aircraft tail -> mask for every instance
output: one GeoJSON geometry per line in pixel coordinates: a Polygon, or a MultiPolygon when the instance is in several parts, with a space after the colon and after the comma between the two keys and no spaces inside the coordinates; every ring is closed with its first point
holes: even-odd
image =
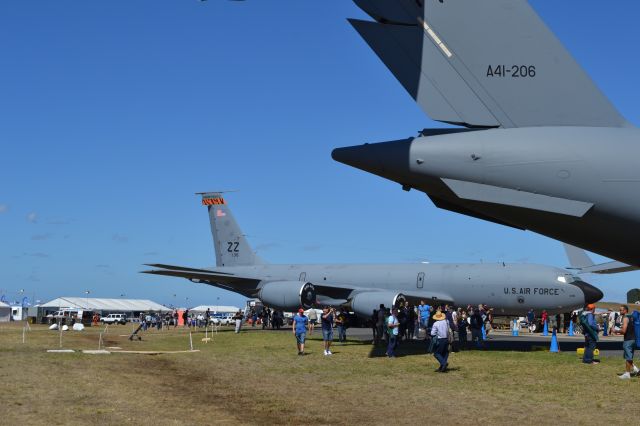
{"type": "MultiPolygon", "coordinates": [[[[354,27],[431,119],[454,124],[478,128],[495,127],[568,126],[627,127],[628,123],[593,82],[525,0],[451,0],[429,1],[401,0],[353,0],[375,21],[349,20],[354,27]]],[[[597,32],[597,23],[591,23],[597,32]]]]}
{"type": "Polygon", "coordinates": [[[199,193],[202,197],[202,204],[207,207],[209,215],[216,259],[216,266],[241,266],[259,264],[263,263],[259,257],[254,253],[245,236],[242,232],[225,200],[221,192],[209,192],[207,193],[199,193]]]}
{"type": "Polygon", "coordinates": [[[638,266],[632,265],[617,261],[613,261],[597,264],[594,263],[585,251],[577,247],[564,243],[564,247],[570,264],[570,268],[576,270],[580,273],[611,274],[633,271],[640,269],[638,266]]]}

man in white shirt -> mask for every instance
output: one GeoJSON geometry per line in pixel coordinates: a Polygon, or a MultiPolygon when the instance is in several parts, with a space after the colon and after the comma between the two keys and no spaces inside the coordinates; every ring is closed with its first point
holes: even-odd
{"type": "Polygon", "coordinates": [[[437,338],[437,343],[434,352],[434,357],[439,361],[440,366],[436,372],[447,372],[449,351],[449,325],[445,314],[438,310],[433,317],[434,323],[431,330],[431,334],[432,338],[437,338]]]}
{"type": "Polygon", "coordinates": [[[399,322],[397,318],[397,310],[398,309],[394,308],[391,310],[391,314],[388,318],[387,323],[387,327],[389,335],[388,347],[386,353],[389,358],[396,358],[395,351],[396,345],[399,332],[399,322]]]}

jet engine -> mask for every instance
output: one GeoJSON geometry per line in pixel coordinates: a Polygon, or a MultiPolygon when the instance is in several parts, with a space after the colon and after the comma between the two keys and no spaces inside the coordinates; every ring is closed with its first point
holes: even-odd
{"type": "Polygon", "coordinates": [[[316,298],[316,292],[313,283],[296,281],[274,281],[263,283],[257,296],[265,305],[289,311],[296,310],[301,307],[305,309],[311,308],[315,304],[316,298]]]}
{"type": "Polygon", "coordinates": [[[371,291],[358,293],[350,299],[350,309],[358,315],[366,317],[370,317],[374,309],[379,309],[380,304],[384,304],[386,308],[396,307],[405,302],[406,300],[405,296],[400,293],[389,291],[371,291]]]}

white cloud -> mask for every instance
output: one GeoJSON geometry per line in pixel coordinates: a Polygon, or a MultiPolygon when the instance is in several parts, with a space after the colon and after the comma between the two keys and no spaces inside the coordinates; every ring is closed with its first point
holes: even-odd
{"type": "Polygon", "coordinates": [[[27,217],[26,216],[28,222],[33,223],[37,223],[38,219],[38,215],[34,212],[32,212],[28,214],[27,217]]]}

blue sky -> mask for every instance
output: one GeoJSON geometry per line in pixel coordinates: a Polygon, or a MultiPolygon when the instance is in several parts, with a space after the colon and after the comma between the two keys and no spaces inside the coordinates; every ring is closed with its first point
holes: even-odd
{"type": "MultiPolygon", "coordinates": [[[[20,290],[42,301],[61,296],[142,297],[169,304],[243,304],[242,296],[181,280],[139,274],[143,263],[159,262],[196,266],[213,265],[214,258],[206,213],[193,193],[207,190],[240,189],[227,198],[241,226],[261,256],[275,263],[454,261],[522,261],[567,266],[561,244],[533,233],[518,231],[436,209],[423,194],[402,192],[398,185],[335,162],[330,158],[331,148],[411,136],[424,127],[441,127],[427,118],[345,20],[364,16],[350,1],[254,0],[243,2],[180,0],[29,0],[5,0],[0,3],[0,293],[17,300],[20,290]]],[[[535,0],[533,6],[618,108],[634,125],[640,123],[637,84],[640,3],[633,1],[612,2],[568,0],[558,2],[535,0]]],[[[637,273],[592,278],[610,300],[623,300],[628,289],[639,286],[637,273]]]]}

